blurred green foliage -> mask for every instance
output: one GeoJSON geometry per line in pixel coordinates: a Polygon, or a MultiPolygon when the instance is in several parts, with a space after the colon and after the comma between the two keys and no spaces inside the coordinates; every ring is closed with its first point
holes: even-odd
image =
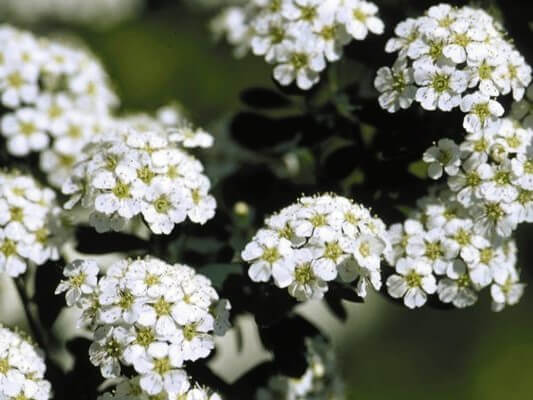
{"type": "MultiPolygon", "coordinates": [[[[524,400],[533,399],[533,303],[530,287],[523,301],[517,306],[497,315],[488,311],[490,304],[486,300],[470,310],[440,311],[429,309],[413,312],[388,303],[376,296],[369,301],[379,302],[381,306],[376,308],[382,313],[366,335],[354,339],[348,330],[339,348],[350,399],[469,400],[524,400]]],[[[154,13],[104,32],[78,31],[80,35],[103,61],[113,79],[125,110],[152,110],[168,101],[176,99],[189,110],[195,122],[204,125],[237,110],[239,106],[239,93],[242,89],[254,86],[273,86],[270,80],[270,67],[260,59],[250,56],[242,60],[234,60],[228,47],[215,44],[208,31],[206,16],[188,14],[184,9],[177,7],[154,13]]],[[[532,265],[527,265],[533,258],[531,247],[533,228],[521,228],[518,236],[521,264],[529,274],[525,281],[531,281],[532,265]]]]}

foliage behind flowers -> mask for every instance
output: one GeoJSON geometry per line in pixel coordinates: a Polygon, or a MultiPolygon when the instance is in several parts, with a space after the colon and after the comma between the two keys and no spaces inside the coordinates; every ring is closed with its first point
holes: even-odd
{"type": "MultiPolygon", "coordinates": [[[[392,303],[409,309],[432,308],[423,315],[474,306],[483,295],[491,299],[495,312],[517,304],[525,291],[527,277],[518,261],[523,249],[515,232],[532,219],[530,102],[531,54],[524,40],[527,23],[509,7],[501,9],[504,20],[490,9],[471,6],[384,0],[377,5],[360,0],[303,0],[219,2],[228,6],[214,23],[237,49],[260,55],[274,65],[274,88],[250,88],[241,94],[244,109],[213,124],[217,138],[192,125],[177,102],[149,113],[120,111],[103,67],[85,50],[3,26],[0,72],[2,164],[25,171],[19,175],[4,173],[10,179],[22,179],[33,189],[23,196],[8,188],[4,194],[2,251],[12,257],[4,263],[15,281],[32,335],[42,349],[55,398],[100,400],[345,399],[344,386],[328,337],[331,328],[320,329],[299,313],[316,299],[340,320],[346,320],[346,302],[363,303],[374,299],[366,295],[370,287],[392,303]],[[241,316],[253,316],[258,337],[270,357],[229,383],[208,363],[222,347],[219,338],[231,328],[242,345],[241,316]],[[83,336],[64,342],[57,337],[58,317],[65,305],[78,312],[83,336]],[[34,224],[43,224],[48,211],[58,232],[51,229],[45,245],[34,231],[34,224]],[[71,223],[56,217],[55,197],[63,205],[71,223]],[[58,349],[72,353],[73,365],[61,364],[58,349]]],[[[28,391],[23,400],[40,399],[28,391]]],[[[233,370],[234,354],[225,354],[233,370]]],[[[173,18],[163,12],[157,18],[173,18]]]]}

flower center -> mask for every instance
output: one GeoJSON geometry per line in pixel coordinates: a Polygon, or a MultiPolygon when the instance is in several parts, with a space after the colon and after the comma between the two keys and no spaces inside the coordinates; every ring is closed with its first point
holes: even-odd
{"type": "Polygon", "coordinates": [[[443,42],[431,42],[428,54],[433,60],[437,60],[438,59],[442,56],[443,52],[444,44],[443,42]]]}
{"type": "Polygon", "coordinates": [[[164,195],[162,195],[155,201],[154,206],[155,210],[159,213],[162,214],[166,213],[170,208],[171,204],[167,197],[164,195]]]}
{"type": "Polygon", "coordinates": [[[366,13],[359,9],[355,9],[353,12],[353,17],[357,20],[363,23],[367,20],[368,17],[366,13]]]}
{"type": "Polygon", "coordinates": [[[454,237],[455,241],[461,246],[465,246],[471,243],[471,234],[464,229],[460,228],[454,237]]]}
{"type": "Polygon", "coordinates": [[[170,371],[172,368],[170,361],[167,356],[166,358],[158,359],[154,360],[153,364],[153,370],[159,374],[159,375],[163,375],[170,371]]]}
{"type": "Polygon", "coordinates": [[[106,352],[110,357],[114,358],[118,358],[120,357],[122,353],[122,349],[121,345],[118,341],[113,338],[108,341],[107,342],[105,348],[106,352]]]}
{"type": "Polygon", "coordinates": [[[152,343],[155,341],[155,336],[152,330],[153,329],[146,327],[148,328],[138,328],[138,332],[136,338],[136,343],[146,348],[147,347],[152,343]]]}
{"type": "Polygon", "coordinates": [[[339,242],[331,242],[325,244],[324,257],[332,260],[335,261],[343,254],[343,252],[341,248],[338,243],[339,242]]]}
{"type": "Polygon", "coordinates": [[[467,34],[462,33],[464,34],[455,34],[454,38],[454,42],[458,45],[462,47],[466,47],[470,42],[470,39],[467,34]]]}
{"type": "Polygon", "coordinates": [[[16,89],[18,89],[22,87],[24,83],[24,79],[22,77],[19,72],[13,72],[12,74],[8,75],[7,80],[8,83],[10,87],[12,87],[16,89]]]}
{"type": "Polygon", "coordinates": [[[144,166],[141,168],[137,169],[137,176],[140,180],[146,184],[150,184],[155,175],[155,174],[148,166],[144,166]]]}
{"type": "Polygon", "coordinates": [[[447,91],[449,88],[450,75],[440,74],[436,74],[433,78],[432,85],[433,89],[438,93],[442,93],[447,91]]]}
{"type": "Polygon", "coordinates": [[[70,277],[69,281],[71,285],[77,288],[81,287],[84,283],[86,279],[86,274],[82,272],[78,273],[80,274],[70,277]]]}
{"type": "Polygon", "coordinates": [[[294,274],[295,280],[299,283],[303,285],[306,285],[310,283],[314,280],[314,276],[312,268],[310,263],[305,263],[295,268],[295,272],[294,274]]]}
{"type": "Polygon", "coordinates": [[[485,206],[485,213],[488,219],[495,222],[495,221],[499,221],[505,214],[504,210],[501,207],[498,203],[487,203],[485,206]]]}
{"type": "Polygon", "coordinates": [[[481,182],[481,179],[478,173],[474,171],[470,172],[469,172],[466,177],[466,182],[467,186],[474,187],[478,186],[481,182]]]}
{"type": "Polygon", "coordinates": [[[120,181],[118,181],[112,191],[115,196],[120,199],[122,199],[130,197],[130,186],[120,181]]]}
{"type": "Polygon", "coordinates": [[[482,123],[486,121],[486,119],[490,117],[491,116],[491,112],[490,112],[488,103],[478,103],[473,106],[472,111],[475,115],[477,115],[480,120],[482,123]]]}
{"type": "Polygon", "coordinates": [[[153,307],[155,311],[158,316],[162,316],[169,315],[170,313],[171,307],[171,303],[167,302],[163,297],[160,297],[156,302],[153,307]]]}
{"type": "Polygon", "coordinates": [[[189,324],[184,326],[183,331],[184,338],[188,341],[191,341],[195,337],[197,333],[196,328],[196,324],[189,324]]]}
{"type": "Polygon", "coordinates": [[[296,70],[302,69],[308,65],[308,55],[305,53],[293,53],[291,57],[290,61],[293,66],[296,70]]]}
{"type": "Polygon", "coordinates": [[[501,186],[510,185],[511,181],[511,179],[510,172],[506,171],[498,171],[494,176],[494,180],[497,185],[501,186]]]}
{"type": "Polygon", "coordinates": [[[327,223],[327,219],[325,215],[323,214],[316,214],[310,218],[310,221],[314,228],[315,227],[325,226],[327,223]]]}
{"type": "Polygon", "coordinates": [[[281,258],[281,254],[280,256],[278,249],[275,247],[271,247],[273,248],[265,248],[263,252],[263,254],[261,258],[265,261],[270,264],[273,264],[281,258]]]}
{"type": "Polygon", "coordinates": [[[442,257],[443,253],[439,242],[427,242],[425,246],[425,256],[431,260],[435,261],[436,260],[442,257]]]}
{"type": "Polygon", "coordinates": [[[0,252],[2,252],[6,258],[16,254],[16,247],[15,243],[11,240],[9,239],[4,240],[4,241],[0,247],[0,252]]]}
{"type": "Polygon", "coordinates": [[[133,305],[134,301],[134,297],[132,293],[126,290],[120,293],[119,307],[126,311],[128,309],[133,305]]]}
{"type": "Polygon", "coordinates": [[[22,221],[24,217],[24,213],[22,208],[20,207],[11,207],[10,209],[10,213],[12,221],[20,222],[22,221]]]}
{"type": "Polygon", "coordinates": [[[480,253],[480,259],[481,263],[486,264],[487,264],[492,260],[493,256],[493,252],[492,248],[484,248],[480,253]]]}
{"type": "Polygon", "coordinates": [[[407,274],[405,276],[405,280],[407,284],[410,288],[414,288],[419,287],[421,286],[422,280],[421,276],[413,270],[412,270],[407,274]]]}

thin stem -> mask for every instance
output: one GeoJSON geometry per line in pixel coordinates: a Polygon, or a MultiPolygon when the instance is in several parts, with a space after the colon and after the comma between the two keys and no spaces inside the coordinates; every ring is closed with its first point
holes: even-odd
{"type": "Polygon", "coordinates": [[[37,322],[36,321],[33,316],[30,307],[30,300],[27,294],[26,289],[26,283],[23,277],[14,278],[14,279],[17,290],[22,302],[24,311],[33,337],[39,346],[45,353],[45,354],[48,359],[48,350],[46,345],[46,341],[37,322]]]}

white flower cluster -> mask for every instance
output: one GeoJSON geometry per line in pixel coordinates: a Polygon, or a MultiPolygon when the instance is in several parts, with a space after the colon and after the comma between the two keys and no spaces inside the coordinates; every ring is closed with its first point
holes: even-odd
{"type": "Polygon", "coordinates": [[[424,306],[429,295],[437,294],[440,301],[461,308],[473,305],[478,300],[478,294],[481,290],[490,286],[493,303],[493,310],[498,311],[509,305],[515,305],[522,295],[525,285],[519,282],[519,273],[516,267],[516,247],[514,241],[507,239],[492,240],[485,235],[484,222],[470,217],[470,208],[465,208],[457,199],[455,194],[447,189],[435,189],[430,195],[419,200],[418,209],[402,224],[392,225],[389,230],[392,249],[386,256],[389,263],[394,266],[395,272],[388,277],[386,282],[388,293],[395,298],[402,298],[405,305],[411,309],[424,306]]]}
{"type": "Polygon", "coordinates": [[[103,276],[98,277],[99,268],[95,261],[76,261],[66,266],[64,274],[67,279],[61,282],[55,293],[65,292],[68,306],[76,305],[83,310],[80,322],[94,332],[94,338],[89,350],[91,362],[100,369],[105,378],[120,377],[122,366],[132,366],[139,376],[138,383],[148,397],[158,395],[162,398],[181,399],[180,395],[189,390],[189,380],[183,368],[185,364],[208,356],[214,348],[214,335],[222,336],[229,328],[229,301],[220,298],[208,278],[198,274],[190,267],[183,265],[171,265],[154,258],[148,257],[144,259],[119,261],[111,265],[103,276]]]}
{"type": "Polygon", "coordinates": [[[42,187],[32,177],[15,173],[0,172],[0,273],[4,272],[14,278],[24,273],[30,265],[41,265],[50,259],[55,260],[59,258],[59,247],[68,233],[61,215],[61,210],[56,204],[55,194],[51,189],[42,187]]]}
{"type": "Polygon", "coordinates": [[[527,129],[515,120],[504,118],[490,127],[467,135],[462,143],[458,145],[449,139],[442,139],[424,153],[423,159],[428,165],[428,173],[431,178],[438,179],[446,172],[448,187],[455,193],[457,201],[468,210],[475,223],[477,233],[492,239],[510,236],[520,222],[533,222],[533,129],[527,129]]]}
{"type": "Polygon", "coordinates": [[[322,298],[328,287],[328,282],[335,280],[339,276],[342,281],[349,283],[357,281],[356,291],[359,296],[366,297],[368,284],[378,290],[381,286],[380,261],[389,244],[385,226],[379,218],[372,216],[369,210],[345,198],[331,194],[327,194],[314,197],[303,197],[296,203],[287,207],[265,220],[265,228],[259,230],[241,253],[241,257],[251,265],[248,271],[250,278],[256,282],[266,282],[273,278],[275,285],[281,288],[288,288],[289,293],[299,301],[322,298]]]}
{"type": "Polygon", "coordinates": [[[159,123],[149,118],[130,118],[126,124],[98,137],[84,149],[85,160],[75,165],[71,175],[62,188],[63,193],[72,197],[65,207],[70,209],[80,200],[83,207],[91,211],[90,222],[99,232],[124,229],[126,223],[141,216],[152,232],[156,234],[169,234],[176,224],[183,222],[187,217],[193,222],[203,224],[214,216],[216,205],[215,199],[209,194],[210,181],[203,173],[203,167],[201,163],[182,149],[179,143],[194,145],[202,144],[205,137],[213,139],[203,131],[190,137],[182,132],[189,132],[185,129],[169,132],[158,129],[159,123]]]}
{"type": "Polygon", "coordinates": [[[221,400],[221,397],[216,393],[214,393],[210,390],[197,385],[193,387],[187,380],[183,386],[181,391],[176,393],[163,393],[163,392],[156,396],[148,395],[142,388],[140,382],[140,378],[136,377],[137,378],[123,379],[112,393],[106,393],[98,398],[98,400],[221,400]]]}
{"type": "Polygon", "coordinates": [[[495,100],[498,96],[512,93],[514,100],[520,100],[531,80],[531,68],[506,36],[500,25],[485,11],[468,7],[456,8],[446,4],[440,4],[429,8],[424,16],[417,18],[410,18],[398,24],[395,30],[396,36],[386,43],[386,52],[399,54],[392,68],[383,67],[378,70],[374,85],[381,93],[379,100],[381,107],[391,112],[409,108],[415,100],[426,110],[435,110],[450,111],[457,107],[467,114],[464,120],[464,128],[469,132],[475,132],[488,126],[504,113],[503,107],[495,100]]]}
{"type": "Polygon", "coordinates": [[[250,48],[255,55],[263,56],[268,63],[275,65],[273,73],[275,79],[282,85],[288,85],[295,81],[299,88],[307,90],[320,80],[320,72],[326,68],[327,63],[339,60],[343,53],[343,47],[353,39],[364,40],[369,33],[382,34],[384,30],[384,24],[376,15],[379,9],[374,3],[362,0],[253,0],[242,6],[227,7],[220,16],[213,21],[213,30],[219,34],[225,35],[230,43],[235,46],[237,55],[244,55],[250,48]]]}
{"type": "Polygon", "coordinates": [[[533,129],[533,84],[528,87],[526,92],[526,96],[518,102],[514,102],[512,106],[512,117],[517,120],[521,121],[523,127],[529,129],[533,129]]]}
{"type": "Polygon", "coordinates": [[[63,21],[69,24],[90,24],[91,26],[106,27],[130,18],[138,14],[144,4],[144,0],[93,0],[89,1],[81,0],[3,0],[0,3],[0,17],[4,17],[3,19],[25,23],[41,23],[44,21],[63,21]]]}
{"type": "Polygon", "coordinates": [[[44,376],[46,368],[43,357],[39,354],[35,347],[19,334],[5,328],[0,325],[0,399],[5,400],[47,400],[51,398],[51,386],[49,382],[44,380],[44,376]]]}
{"type": "Polygon", "coordinates": [[[259,389],[256,394],[256,400],[345,400],[344,386],[339,373],[335,355],[330,346],[323,338],[317,337],[306,339],[308,368],[302,377],[298,379],[291,378],[279,375],[272,377],[268,382],[267,386],[259,389]]]}
{"type": "Polygon", "coordinates": [[[23,157],[32,152],[41,152],[40,164],[43,171],[51,174],[51,182],[57,186],[66,177],[55,169],[71,168],[81,158],[81,149],[89,138],[100,130],[107,119],[111,109],[117,105],[117,99],[107,84],[107,76],[99,63],[85,51],[59,42],[35,37],[29,32],[21,31],[6,25],[0,25],[0,102],[5,110],[1,119],[0,132],[7,139],[7,151],[14,156],[23,157]]]}

